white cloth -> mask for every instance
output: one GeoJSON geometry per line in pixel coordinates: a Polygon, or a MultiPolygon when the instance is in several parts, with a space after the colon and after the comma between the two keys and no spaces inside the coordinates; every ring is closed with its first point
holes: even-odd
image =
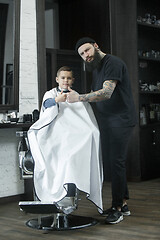
{"type": "MultiPolygon", "coordinates": [[[[34,161],[34,184],[36,193],[41,202],[57,202],[64,198],[67,193],[65,185],[68,183],[74,183],[79,190],[84,192],[87,194],[87,198],[97,205],[100,211],[103,209],[102,202],[102,184],[103,180],[102,165],[100,149],[100,138],[99,131],[95,117],[89,103],[81,103],[83,102],[73,103],[63,102],[44,110],[43,105],[41,110],[40,119],[31,126],[28,132],[28,137],[30,148],[34,161]]],[[[46,99],[55,97],[58,94],[55,88],[44,94],[43,103],[46,99]]]]}

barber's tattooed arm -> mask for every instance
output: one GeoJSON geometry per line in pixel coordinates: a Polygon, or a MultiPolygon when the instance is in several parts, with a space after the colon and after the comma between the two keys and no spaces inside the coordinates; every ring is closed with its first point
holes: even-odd
{"type": "Polygon", "coordinates": [[[118,81],[112,80],[106,80],[103,84],[103,88],[97,91],[86,94],[80,94],[79,97],[79,101],[86,102],[97,102],[109,99],[111,96],[116,86],[117,82],[118,81]]]}

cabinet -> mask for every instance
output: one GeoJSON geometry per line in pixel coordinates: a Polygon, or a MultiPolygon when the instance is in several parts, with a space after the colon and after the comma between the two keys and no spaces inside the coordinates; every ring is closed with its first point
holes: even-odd
{"type": "Polygon", "coordinates": [[[158,7],[158,1],[156,0],[146,2],[145,0],[137,0],[137,44],[138,66],[139,100],[139,122],[140,151],[141,175],[141,179],[148,179],[158,177],[160,176],[159,170],[160,168],[160,102],[160,10],[158,7]]]}
{"type": "Polygon", "coordinates": [[[109,3],[110,8],[111,32],[111,53],[118,56],[124,60],[128,68],[131,82],[134,101],[136,106],[138,123],[135,128],[132,138],[130,142],[127,163],[127,175],[128,179],[137,181],[160,177],[160,129],[160,90],[159,86],[160,78],[160,16],[159,0],[148,1],[144,0],[120,0],[122,1],[114,0],[110,0],[109,3]]]}
{"type": "Polygon", "coordinates": [[[142,179],[150,179],[154,178],[159,177],[160,161],[160,127],[157,125],[154,126],[151,125],[140,129],[140,146],[141,152],[140,150],[141,168],[141,175],[142,179]]]}

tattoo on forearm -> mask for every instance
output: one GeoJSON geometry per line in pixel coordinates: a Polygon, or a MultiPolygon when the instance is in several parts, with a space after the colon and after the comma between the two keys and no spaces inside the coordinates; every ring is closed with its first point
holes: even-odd
{"type": "Polygon", "coordinates": [[[97,91],[86,94],[83,94],[79,95],[79,101],[88,102],[95,102],[102,101],[106,100],[110,98],[114,90],[116,85],[116,81],[110,80],[109,81],[105,81],[103,85],[103,88],[97,91]]]}

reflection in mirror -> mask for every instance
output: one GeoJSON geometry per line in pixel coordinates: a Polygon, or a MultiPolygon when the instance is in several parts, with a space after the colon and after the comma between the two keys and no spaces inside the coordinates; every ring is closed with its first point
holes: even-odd
{"type": "Polygon", "coordinates": [[[17,85],[18,79],[18,71],[19,45],[17,40],[19,39],[19,25],[17,19],[19,19],[19,0],[0,0],[0,110],[1,112],[5,110],[16,109],[18,105],[18,97],[17,99],[18,93],[18,83],[17,85]]]}

